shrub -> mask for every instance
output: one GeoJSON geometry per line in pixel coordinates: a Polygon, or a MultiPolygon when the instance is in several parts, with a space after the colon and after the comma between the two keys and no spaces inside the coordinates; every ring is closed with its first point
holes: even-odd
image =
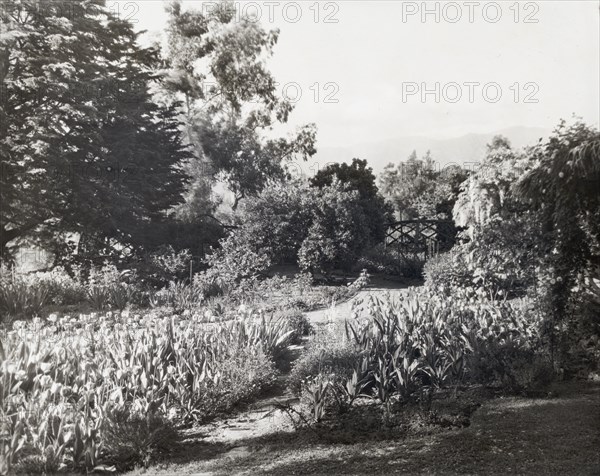
{"type": "Polygon", "coordinates": [[[203,286],[217,286],[225,292],[233,289],[241,280],[253,278],[264,273],[272,264],[269,252],[262,244],[253,242],[245,237],[242,231],[234,230],[228,237],[220,242],[221,247],[215,250],[206,259],[209,269],[199,274],[198,278],[203,286]]]}
{"type": "Polygon", "coordinates": [[[298,263],[303,270],[313,272],[329,272],[335,269],[350,269],[360,256],[363,250],[369,247],[371,243],[369,222],[361,205],[359,193],[344,186],[335,179],[332,184],[321,188],[312,193],[311,213],[311,223],[307,230],[307,234],[298,251],[298,263]]]}
{"type": "Polygon", "coordinates": [[[114,265],[106,263],[102,268],[91,267],[85,287],[88,300],[94,309],[99,310],[115,309],[121,311],[135,300],[138,290],[135,285],[130,282],[136,280],[136,274],[130,271],[124,271],[120,272],[114,265]]]}
{"type": "Polygon", "coordinates": [[[299,359],[295,362],[288,380],[289,387],[296,392],[300,392],[303,385],[320,375],[325,377],[329,380],[339,381],[351,377],[353,371],[361,362],[361,354],[351,342],[328,331],[320,331],[315,336],[306,350],[299,359]]]}
{"type": "Polygon", "coordinates": [[[189,277],[190,267],[190,263],[192,260],[192,256],[189,250],[185,249],[177,252],[171,245],[167,245],[150,254],[145,264],[139,270],[150,283],[154,285],[163,286],[172,281],[179,281],[189,277]]]}
{"type": "Polygon", "coordinates": [[[449,252],[430,258],[424,268],[427,285],[446,288],[471,286],[482,289],[491,296],[517,297],[525,295],[539,277],[537,271],[545,260],[549,267],[545,254],[548,252],[539,225],[539,218],[528,213],[522,215],[503,218],[496,216],[472,230],[469,240],[455,247],[449,252]]]}
{"type": "Polygon", "coordinates": [[[489,341],[477,348],[467,356],[467,367],[469,371],[469,380],[478,383],[499,385],[508,391],[513,392],[539,389],[547,385],[553,380],[554,371],[549,358],[539,355],[531,347],[525,347],[514,341],[503,343],[495,341],[489,341]]]}
{"type": "Polygon", "coordinates": [[[109,288],[108,299],[112,310],[122,311],[130,304],[136,300],[137,290],[133,285],[125,282],[116,283],[109,288]]]}
{"type": "Polygon", "coordinates": [[[270,259],[273,263],[296,263],[298,250],[306,236],[307,231],[312,222],[313,199],[314,195],[306,185],[299,182],[275,182],[268,185],[258,196],[249,198],[244,202],[240,217],[243,223],[236,231],[241,242],[250,243],[255,247],[260,246],[267,252],[270,259]]]}
{"type": "Polygon", "coordinates": [[[474,231],[472,238],[456,250],[473,276],[473,284],[484,289],[493,295],[499,293],[511,296],[523,296],[529,288],[534,285],[537,278],[536,268],[541,266],[545,268],[552,266],[547,257],[552,256],[546,237],[542,230],[539,215],[524,211],[521,215],[504,217],[497,216],[490,219],[485,225],[474,231]]]}
{"type": "Polygon", "coordinates": [[[320,188],[309,187],[305,184],[297,182],[272,184],[256,197],[247,199],[242,211],[243,223],[221,242],[221,249],[216,251],[208,260],[208,264],[216,270],[218,277],[226,282],[234,282],[264,273],[271,263],[298,263],[304,271],[328,273],[337,268],[350,268],[363,251],[372,244],[373,216],[367,217],[358,192],[334,180],[331,184],[320,188]]]}
{"type": "Polygon", "coordinates": [[[169,453],[178,442],[178,434],[172,422],[159,413],[151,412],[147,414],[142,414],[127,408],[116,408],[109,411],[103,422],[102,430],[104,443],[102,447],[103,458],[112,463],[117,471],[127,471],[139,465],[147,466],[159,456],[169,453]]]}
{"type": "Polygon", "coordinates": [[[33,284],[44,286],[48,292],[48,302],[57,305],[69,305],[78,304],[86,300],[86,292],[81,277],[79,269],[75,268],[73,276],[69,275],[63,267],[57,267],[50,271],[34,273],[26,277],[33,284]]]}
{"type": "Polygon", "coordinates": [[[168,286],[156,292],[151,294],[150,301],[151,306],[155,307],[162,306],[168,306],[172,308],[175,313],[180,314],[185,311],[189,311],[199,306],[204,300],[204,295],[201,288],[196,286],[187,284],[181,281],[177,282],[171,281],[168,286]]]}
{"type": "Polygon", "coordinates": [[[194,288],[203,298],[205,300],[209,298],[223,295],[227,291],[231,291],[229,284],[220,279],[217,270],[208,270],[210,271],[198,273],[194,275],[192,284],[194,288]]]}
{"type": "Polygon", "coordinates": [[[376,178],[371,168],[367,167],[367,161],[354,158],[351,164],[341,163],[332,164],[317,172],[310,182],[312,186],[323,188],[332,185],[336,179],[348,189],[358,191],[360,199],[359,205],[363,210],[369,232],[369,242],[373,244],[383,242],[385,235],[385,223],[392,221],[392,207],[387,203],[379,192],[376,182],[376,178]]]}
{"type": "Polygon", "coordinates": [[[469,269],[461,253],[456,253],[452,252],[443,253],[430,257],[426,262],[423,268],[423,274],[425,278],[425,286],[431,289],[439,289],[450,290],[457,287],[465,287],[474,286],[472,270],[469,269]]]}
{"type": "Polygon", "coordinates": [[[313,327],[307,319],[305,313],[296,308],[290,308],[275,312],[273,317],[285,321],[293,332],[291,338],[291,342],[298,343],[302,337],[309,335],[313,331],[313,327]]]}

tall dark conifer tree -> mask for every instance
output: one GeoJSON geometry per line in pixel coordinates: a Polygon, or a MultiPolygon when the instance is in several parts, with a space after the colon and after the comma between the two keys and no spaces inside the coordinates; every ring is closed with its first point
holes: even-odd
{"type": "Polygon", "coordinates": [[[3,1],[0,10],[0,155],[1,161],[0,246],[5,257],[11,241],[21,239],[37,240],[57,250],[63,242],[66,233],[80,233],[82,248],[98,256],[110,254],[119,249],[135,250],[145,238],[148,222],[163,218],[167,210],[180,202],[187,178],[178,165],[190,157],[180,138],[180,126],[173,109],[166,109],[153,102],[149,89],[154,80],[158,51],[140,47],[131,24],[112,15],[102,0],[48,1],[3,1]]]}

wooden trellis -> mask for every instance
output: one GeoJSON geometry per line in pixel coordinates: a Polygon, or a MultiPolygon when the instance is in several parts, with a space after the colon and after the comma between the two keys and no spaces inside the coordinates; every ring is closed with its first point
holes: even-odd
{"type": "Polygon", "coordinates": [[[422,255],[426,257],[441,251],[445,251],[451,247],[454,241],[454,226],[453,221],[418,219],[400,221],[388,224],[386,233],[385,246],[386,250],[394,250],[403,255],[422,255]]]}

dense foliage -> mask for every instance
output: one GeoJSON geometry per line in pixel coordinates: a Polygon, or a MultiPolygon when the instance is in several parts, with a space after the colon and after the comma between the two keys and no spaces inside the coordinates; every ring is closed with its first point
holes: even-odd
{"type": "Polygon", "coordinates": [[[320,422],[328,415],[348,412],[360,400],[367,398],[382,402],[384,422],[391,424],[392,413],[399,403],[423,405],[427,397],[439,389],[471,383],[499,386],[503,391],[533,393],[543,390],[557,375],[586,377],[598,371],[600,324],[598,320],[600,301],[598,266],[598,189],[599,132],[579,122],[569,126],[562,122],[548,141],[523,151],[513,150],[506,138],[498,137],[493,140],[482,164],[462,185],[454,210],[455,220],[464,227],[460,242],[450,252],[430,258],[425,267],[426,287],[405,293],[397,299],[371,300],[364,310],[357,309],[346,326],[348,340],[340,340],[335,327],[316,338],[313,345],[295,366],[291,383],[295,389],[301,389],[306,409],[304,423],[320,422]]]}
{"type": "Polygon", "coordinates": [[[379,180],[379,187],[384,197],[392,203],[397,219],[426,218],[450,220],[453,206],[458,194],[460,185],[467,176],[466,171],[454,165],[439,169],[429,152],[421,159],[417,158],[416,150],[411,155],[406,161],[387,165],[379,180]]]}
{"type": "Polygon", "coordinates": [[[145,231],[142,224],[163,218],[165,211],[182,200],[186,177],[175,165],[191,156],[181,142],[179,124],[174,107],[162,107],[153,102],[149,89],[155,78],[154,70],[158,61],[157,50],[140,47],[131,24],[112,15],[101,0],[63,2],[3,1],[0,17],[2,32],[0,36],[0,126],[0,155],[2,159],[0,215],[0,244],[3,256],[8,257],[8,244],[16,239],[40,239],[45,246],[65,256],[71,232],[80,235],[78,254],[95,257],[136,252],[145,231]]]}
{"type": "Polygon", "coordinates": [[[527,296],[535,302],[539,312],[545,316],[545,336],[550,346],[553,357],[568,372],[574,352],[595,367],[595,350],[590,351],[589,340],[600,332],[600,323],[597,318],[598,292],[598,191],[599,178],[597,165],[599,161],[598,131],[580,122],[571,125],[561,122],[549,140],[523,151],[513,150],[505,138],[497,137],[488,148],[487,156],[481,166],[464,182],[454,209],[455,222],[465,228],[460,245],[455,247],[449,255],[432,260],[425,268],[428,287],[474,286],[499,299],[527,296]]]}
{"type": "Polygon", "coordinates": [[[552,251],[551,266],[552,278],[561,280],[554,283],[552,290],[554,311],[563,318],[574,286],[585,286],[600,278],[598,267],[600,263],[600,180],[600,132],[580,122],[568,126],[565,122],[561,122],[548,142],[533,149],[532,154],[536,166],[518,183],[519,191],[524,198],[541,215],[540,220],[552,251]]]}
{"type": "MultiPolygon", "coordinates": [[[[244,205],[241,213],[243,222],[222,242],[222,246],[209,260],[221,274],[235,274],[241,277],[266,270],[273,263],[298,263],[302,269],[313,272],[328,272],[334,269],[351,267],[365,250],[376,243],[372,234],[373,216],[368,216],[359,192],[336,180],[320,188],[310,187],[301,181],[291,182],[273,182],[255,198],[248,199],[244,205]]],[[[380,213],[377,228],[382,229],[384,216],[380,213]]]]}
{"type": "Polygon", "coordinates": [[[318,171],[310,181],[311,185],[321,188],[331,185],[336,179],[350,189],[358,191],[360,198],[360,204],[368,221],[369,233],[369,242],[374,243],[384,242],[385,234],[385,225],[392,221],[393,212],[390,206],[379,192],[372,169],[368,167],[367,161],[354,158],[351,164],[341,163],[332,164],[323,169],[318,171]]]}
{"type": "Polygon", "coordinates": [[[469,383],[495,384],[512,391],[519,391],[545,385],[552,377],[553,372],[541,338],[542,323],[531,310],[508,302],[499,302],[485,296],[485,292],[456,287],[450,297],[442,292],[415,289],[398,299],[372,299],[366,304],[367,313],[346,324],[347,341],[333,335],[316,340],[315,344],[295,366],[291,385],[305,389],[311,421],[320,421],[332,408],[345,413],[359,398],[372,398],[385,405],[385,423],[391,416],[392,403],[413,401],[422,397],[422,392],[469,383]]]}
{"type": "Polygon", "coordinates": [[[455,267],[454,271],[446,269],[436,272],[432,263],[428,268],[430,284],[434,284],[436,279],[442,284],[461,274],[464,285],[473,285],[481,288],[492,295],[508,295],[513,296],[525,293],[535,285],[539,269],[550,250],[538,214],[525,202],[517,189],[518,181],[535,166],[530,151],[515,151],[505,137],[497,136],[488,147],[486,156],[480,165],[463,184],[453,210],[455,223],[463,228],[461,244],[453,249],[450,259],[455,267]]]}
{"type": "Polygon", "coordinates": [[[308,407],[294,412],[311,425],[335,411],[351,412],[365,399],[382,411],[387,425],[394,408],[415,403],[424,408],[433,393],[466,385],[482,385],[508,392],[542,391],[553,378],[600,371],[600,132],[582,123],[560,124],[548,140],[521,151],[512,148],[508,138],[494,137],[479,168],[469,174],[457,166],[438,170],[430,154],[386,167],[378,182],[365,160],[329,165],[310,180],[291,178],[291,162],[315,155],[316,126],[306,125],[287,138],[274,137],[275,128],[287,122],[293,105],[277,96],[275,79],[265,65],[278,40],[279,31],[266,31],[253,18],[237,17],[236,4],[226,1],[204,12],[185,9],[179,0],[169,3],[166,49],[141,47],[132,25],[109,12],[104,0],[47,1],[7,0],[0,11],[0,259],[9,261],[11,249],[27,241],[38,243],[58,257],[49,269],[24,275],[0,262],[0,474],[125,471],[169,452],[182,425],[203,421],[259,395],[289,363],[290,346],[311,335],[307,349],[294,365],[288,382],[308,407]],[[413,278],[421,275],[421,257],[389,253],[383,242],[389,221],[418,218],[443,221],[459,239],[447,254],[428,249],[423,288],[403,290],[397,298],[371,299],[347,314],[345,321],[315,330],[304,313],[352,297],[369,282],[368,270],[413,278]],[[314,286],[315,279],[363,269],[358,279],[343,286],[314,286]],[[291,265],[302,272],[292,277],[272,276],[274,265],[291,265]],[[223,184],[232,196],[231,210],[224,211],[227,198],[215,191],[223,184]]]}

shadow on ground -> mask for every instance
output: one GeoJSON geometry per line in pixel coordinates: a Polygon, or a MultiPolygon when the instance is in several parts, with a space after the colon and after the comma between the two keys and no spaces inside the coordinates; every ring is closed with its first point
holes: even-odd
{"type": "Polygon", "coordinates": [[[308,430],[292,433],[285,433],[238,441],[235,446],[220,444],[208,444],[198,441],[182,446],[180,452],[166,465],[138,471],[139,474],[275,475],[280,476],[312,474],[318,475],[411,474],[570,474],[584,475],[600,474],[600,384],[570,382],[557,385],[552,398],[534,398],[514,397],[489,399],[472,417],[470,426],[405,437],[392,434],[374,441],[357,438],[343,442],[326,441],[308,430]]]}

